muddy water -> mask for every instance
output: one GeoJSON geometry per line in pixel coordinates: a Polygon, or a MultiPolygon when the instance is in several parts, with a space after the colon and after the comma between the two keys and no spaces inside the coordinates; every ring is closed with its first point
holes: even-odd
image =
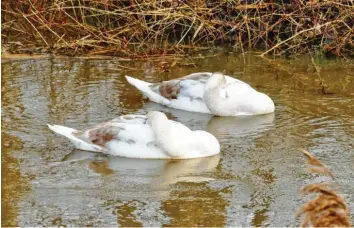
{"type": "Polygon", "coordinates": [[[294,215],[305,199],[299,195],[299,190],[306,184],[329,179],[307,174],[305,160],[297,148],[307,148],[329,167],[335,175],[341,192],[354,213],[354,101],[354,66],[339,60],[316,59],[313,63],[309,59],[291,60],[266,60],[253,55],[239,56],[229,53],[210,58],[194,60],[194,65],[176,65],[168,72],[161,72],[159,66],[146,62],[124,62],[117,60],[44,59],[6,62],[2,64],[2,225],[35,226],[69,225],[74,226],[215,226],[294,226],[300,224],[294,215]],[[220,156],[182,161],[144,160],[115,157],[75,150],[67,140],[54,134],[46,127],[46,123],[64,124],[78,129],[96,124],[126,113],[145,113],[149,110],[162,110],[171,118],[180,121],[193,129],[204,129],[214,134],[223,146],[220,156]],[[221,71],[245,81],[273,98],[276,105],[275,114],[254,117],[224,118],[167,109],[144,100],[141,95],[126,82],[123,76],[127,74],[152,81],[159,81],[182,76],[196,71],[221,71]]]}

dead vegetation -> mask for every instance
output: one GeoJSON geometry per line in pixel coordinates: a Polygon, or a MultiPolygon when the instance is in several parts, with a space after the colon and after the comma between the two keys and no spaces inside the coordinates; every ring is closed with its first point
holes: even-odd
{"type": "MultiPolygon", "coordinates": [[[[333,190],[330,184],[326,183],[315,183],[307,186],[302,189],[302,194],[312,194],[317,192],[318,196],[304,204],[300,209],[296,216],[305,215],[300,226],[305,227],[311,226],[316,227],[351,227],[348,207],[344,201],[343,197],[333,190]]],[[[309,152],[304,150],[303,153],[308,159],[308,163],[313,166],[309,168],[309,172],[321,174],[329,176],[333,178],[333,176],[326,166],[319,161],[309,152]]]]}
{"type": "Polygon", "coordinates": [[[190,52],[208,49],[221,44],[231,45],[235,50],[241,52],[245,50],[261,48],[267,50],[262,54],[299,54],[315,50],[340,56],[353,55],[354,21],[354,4],[352,0],[305,1],[294,0],[286,1],[266,0],[228,1],[218,1],[198,0],[194,1],[174,0],[155,0],[143,1],[121,0],[20,0],[16,1],[6,0],[1,2],[2,12],[2,44],[9,44],[9,51],[15,53],[24,53],[49,52],[70,55],[92,54],[122,56],[136,59],[159,56],[184,55],[190,52]]]}

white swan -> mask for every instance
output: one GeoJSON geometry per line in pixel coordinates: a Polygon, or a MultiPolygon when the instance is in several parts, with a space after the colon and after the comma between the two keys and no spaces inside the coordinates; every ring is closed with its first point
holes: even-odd
{"type": "Polygon", "coordinates": [[[218,140],[212,135],[204,131],[192,131],[183,124],[168,119],[165,114],[157,111],[150,111],[147,116],[143,115],[124,115],[112,120],[98,125],[89,129],[80,131],[62,126],[56,125],[47,125],[51,130],[68,138],[74,145],[78,149],[97,152],[101,152],[113,155],[134,158],[167,159],[186,159],[210,156],[220,153],[220,146],[218,140]]]}
{"type": "Polygon", "coordinates": [[[188,75],[184,77],[158,83],[149,83],[127,76],[126,77],[129,83],[133,85],[152,101],[164,105],[168,107],[187,111],[214,114],[220,116],[260,115],[274,112],[274,104],[270,97],[257,91],[246,83],[229,76],[225,76],[220,73],[201,72],[188,75]]]}

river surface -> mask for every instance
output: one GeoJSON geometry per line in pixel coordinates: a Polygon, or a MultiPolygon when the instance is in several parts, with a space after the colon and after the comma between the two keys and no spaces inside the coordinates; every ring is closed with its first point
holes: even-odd
{"type": "Polygon", "coordinates": [[[298,226],[300,221],[295,215],[300,206],[309,199],[300,195],[301,188],[310,183],[327,181],[338,184],[340,192],[349,205],[354,220],[354,65],[343,60],[331,60],[318,58],[312,62],[310,58],[294,60],[278,59],[264,59],[252,54],[244,56],[227,53],[207,58],[190,59],[194,64],[164,63],[145,61],[136,62],[117,59],[87,59],[49,58],[14,61],[3,61],[1,70],[2,102],[2,226],[221,226],[298,226]],[[178,161],[129,159],[75,150],[68,140],[50,131],[45,124],[60,124],[79,129],[85,128],[116,117],[122,114],[135,113],[144,114],[149,110],[163,110],[170,118],[181,122],[193,129],[203,129],[215,135],[223,148],[220,155],[207,158],[178,161]],[[135,88],[127,84],[124,75],[130,75],[153,82],[175,78],[198,71],[220,71],[238,78],[270,96],[275,101],[276,109],[274,114],[251,117],[231,117],[223,118],[165,108],[145,100],[135,88]],[[307,149],[328,166],[336,178],[334,182],[327,178],[307,173],[306,160],[298,148],[307,149]],[[162,72],[166,65],[173,65],[168,72],[162,72]]]}

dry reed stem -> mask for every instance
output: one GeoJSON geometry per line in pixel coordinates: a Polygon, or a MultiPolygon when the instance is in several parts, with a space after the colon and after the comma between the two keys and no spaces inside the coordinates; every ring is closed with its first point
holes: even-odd
{"type": "MultiPolygon", "coordinates": [[[[306,194],[315,193],[319,194],[316,198],[312,199],[304,204],[300,209],[296,215],[299,216],[305,215],[300,226],[305,227],[311,226],[316,227],[350,227],[351,225],[349,214],[349,210],[342,196],[341,196],[330,187],[331,185],[327,183],[315,183],[307,186],[302,189],[302,194],[306,194]]],[[[309,164],[316,167],[309,170],[313,173],[318,173],[326,175],[333,177],[332,173],[328,169],[326,166],[319,161],[309,152],[305,150],[301,150],[308,159],[309,164]]]]}
{"type": "Polygon", "coordinates": [[[207,1],[203,0],[189,1],[154,0],[146,1],[112,0],[99,1],[95,0],[58,0],[54,1],[38,0],[23,0],[19,1],[5,0],[1,2],[2,8],[2,36],[4,41],[19,41],[26,45],[33,42],[38,46],[43,45],[48,51],[63,54],[80,54],[94,52],[118,56],[146,58],[152,55],[179,54],[185,55],[199,47],[213,48],[217,44],[231,44],[238,52],[246,49],[264,47],[268,49],[263,55],[268,53],[283,54],[300,54],[316,48],[325,53],[332,53],[339,56],[353,55],[354,23],[354,4],[352,0],[322,1],[303,4],[299,1],[292,1],[288,4],[278,0],[249,0],[246,4],[242,1],[207,1]],[[25,34],[18,37],[18,33],[25,34]]]}
{"type": "Polygon", "coordinates": [[[322,174],[327,175],[333,178],[333,176],[332,174],[326,166],[319,161],[309,152],[305,150],[301,150],[306,157],[308,158],[307,163],[316,167],[310,167],[310,172],[313,173],[318,173],[322,174]]]}

